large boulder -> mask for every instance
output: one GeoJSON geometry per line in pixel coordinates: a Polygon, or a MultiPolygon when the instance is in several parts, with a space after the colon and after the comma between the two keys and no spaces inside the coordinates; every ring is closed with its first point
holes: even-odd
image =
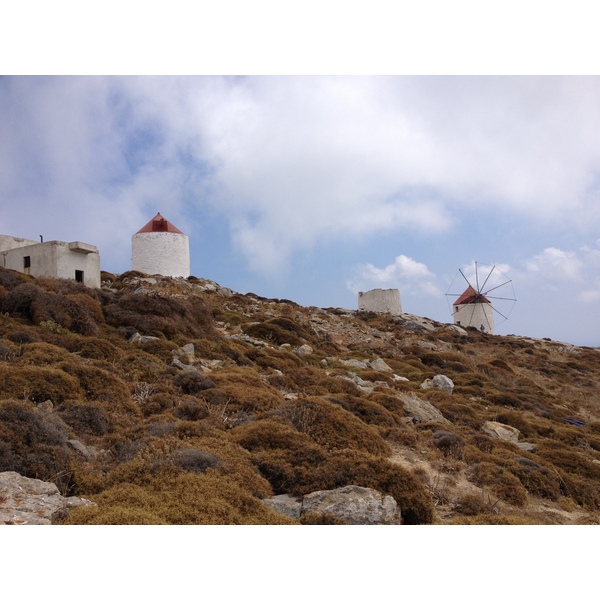
{"type": "Polygon", "coordinates": [[[372,369],[379,372],[388,372],[390,373],[394,371],[382,358],[378,358],[367,364],[372,369]]]}
{"type": "Polygon", "coordinates": [[[421,389],[429,389],[433,388],[442,390],[447,392],[451,394],[453,390],[454,386],[454,382],[447,376],[438,374],[433,377],[433,379],[426,379],[421,385],[421,389]]]}
{"type": "Polygon", "coordinates": [[[492,437],[512,442],[517,444],[520,431],[517,429],[508,425],[491,421],[486,421],[482,427],[482,431],[492,437]]]}
{"type": "Polygon", "coordinates": [[[395,499],[389,495],[383,495],[379,491],[359,486],[351,485],[331,490],[317,491],[303,497],[301,515],[307,515],[313,513],[320,513],[341,518],[349,525],[376,525],[401,524],[400,510],[395,499]]]}
{"type": "Polygon", "coordinates": [[[263,499],[263,503],[278,513],[295,518],[300,518],[302,506],[302,499],[297,497],[290,496],[286,493],[281,495],[275,496],[273,498],[263,499]]]}
{"type": "Polygon", "coordinates": [[[420,399],[413,394],[406,394],[401,396],[405,412],[410,416],[413,421],[421,423],[427,423],[431,422],[435,423],[446,424],[450,423],[437,408],[427,401],[420,399]]]}
{"type": "Polygon", "coordinates": [[[90,500],[72,497],[63,497],[55,484],[25,477],[15,472],[0,472],[0,524],[21,525],[50,525],[56,518],[66,516],[71,509],[80,506],[96,506],[90,500]]]}

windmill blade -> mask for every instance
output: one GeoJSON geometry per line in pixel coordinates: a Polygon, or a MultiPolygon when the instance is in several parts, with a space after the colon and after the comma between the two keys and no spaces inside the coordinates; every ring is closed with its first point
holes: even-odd
{"type": "Polygon", "coordinates": [[[477,293],[481,292],[480,291],[478,275],[478,270],[477,261],[475,261],[475,277],[476,279],[477,293]]]}
{"type": "Polygon", "coordinates": [[[508,281],[502,283],[492,288],[491,288],[485,292],[486,295],[490,292],[501,287],[510,283],[512,283],[512,280],[508,280],[508,281]]]}
{"type": "Polygon", "coordinates": [[[509,301],[516,302],[516,299],[514,298],[503,297],[491,296],[486,294],[486,298],[490,299],[504,300],[509,301]]]}
{"type": "Polygon", "coordinates": [[[459,271],[460,273],[467,283],[469,287],[472,287],[471,283],[469,281],[464,274],[460,268],[459,271]]]}
{"type": "Polygon", "coordinates": [[[496,269],[495,264],[490,271],[483,284],[482,289],[482,293],[485,288],[485,286],[491,275],[495,269],[495,267],[496,269]]]}
{"type": "MultiPolygon", "coordinates": [[[[486,311],[484,310],[483,309],[483,313],[488,326],[488,330],[491,332],[495,331],[493,326],[490,322],[486,311]]],[[[493,307],[492,308],[493,310],[493,307]]]]}
{"type": "Polygon", "coordinates": [[[496,309],[495,307],[491,306],[493,311],[494,311],[504,318],[506,320],[508,320],[508,316],[506,316],[496,309]]]}

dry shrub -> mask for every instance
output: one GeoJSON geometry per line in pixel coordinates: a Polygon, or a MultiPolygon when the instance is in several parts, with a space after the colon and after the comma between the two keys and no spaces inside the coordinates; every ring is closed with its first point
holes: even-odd
{"type": "Polygon", "coordinates": [[[527,491],[531,494],[536,496],[552,500],[556,500],[560,497],[561,489],[560,478],[554,473],[547,468],[530,459],[522,457],[517,457],[514,462],[514,466],[509,467],[510,471],[517,476],[527,491]]]}
{"type": "Polygon", "coordinates": [[[492,506],[490,502],[485,500],[483,494],[478,494],[470,493],[463,496],[459,501],[456,507],[456,512],[461,515],[472,516],[483,514],[488,514],[492,512],[492,506]]]}
{"type": "Polygon", "coordinates": [[[437,430],[433,432],[432,441],[435,447],[439,449],[444,455],[446,457],[454,458],[459,460],[463,458],[464,444],[454,433],[442,430],[437,430]]]}
{"type": "Polygon", "coordinates": [[[123,381],[112,373],[102,368],[69,362],[62,364],[62,369],[71,376],[77,379],[84,393],[86,399],[108,404],[107,408],[121,412],[123,411],[138,414],[139,410],[137,406],[132,399],[129,389],[123,381]]]}
{"type": "Polygon", "coordinates": [[[103,406],[95,402],[87,402],[84,404],[71,404],[62,406],[59,413],[63,421],[69,425],[79,435],[86,435],[101,436],[113,431],[113,426],[109,416],[103,406]]]}
{"type": "Polygon", "coordinates": [[[276,415],[284,419],[296,429],[302,433],[306,434],[320,445],[329,450],[346,448],[366,451],[376,455],[387,456],[391,453],[389,446],[383,439],[376,428],[365,423],[351,413],[323,398],[289,400],[282,403],[276,415]]]}
{"type": "Polygon", "coordinates": [[[40,366],[47,366],[55,364],[69,358],[69,352],[62,348],[55,345],[44,342],[35,342],[25,345],[21,350],[21,354],[18,361],[18,364],[40,366]]]}
{"type": "Polygon", "coordinates": [[[443,416],[455,425],[461,425],[476,429],[480,427],[484,420],[473,406],[471,401],[455,393],[451,395],[441,390],[431,389],[425,392],[423,398],[439,409],[443,416]]]}
{"type": "Polygon", "coordinates": [[[230,411],[247,411],[251,413],[258,413],[273,409],[281,403],[281,396],[271,386],[267,385],[255,371],[246,367],[232,369],[225,369],[211,373],[211,380],[216,384],[216,388],[208,389],[200,393],[200,397],[210,404],[219,405],[227,405],[230,411]]]}
{"type": "Polygon", "coordinates": [[[210,413],[205,404],[192,397],[185,397],[178,399],[176,407],[172,414],[179,419],[194,421],[204,419],[210,416],[210,413]]]}
{"type": "Polygon", "coordinates": [[[87,304],[60,294],[43,291],[40,287],[26,282],[7,293],[2,303],[2,311],[10,313],[18,313],[30,319],[34,324],[38,325],[43,322],[51,321],[66,329],[85,335],[96,335],[100,332],[87,304]]]}
{"type": "Polygon", "coordinates": [[[347,395],[339,397],[330,396],[327,399],[331,402],[338,405],[359,418],[365,423],[385,428],[392,428],[398,425],[397,419],[385,408],[379,404],[363,398],[347,395]]]}
{"type": "Polygon", "coordinates": [[[13,331],[6,336],[10,341],[20,345],[27,344],[31,344],[34,342],[39,342],[40,339],[36,332],[29,329],[18,329],[15,331],[13,331]]]}
{"type": "Polygon", "coordinates": [[[129,381],[136,382],[141,381],[151,383],[157,383],[164,379],[167,372],[164,363],[156,357],[143,353],[140,349],[138,354],[135,349],[132,348],[129,354],[117,362],[115,366],[120,373],[122,378],[129,381]]]}
{"type": "Polygon", "coordinates": [[[524,487],[516,476],[503,467],[497,464],[489,462],[482,462],[470,466],[466,473],[468,480],[482,487],[487,487],[500,499],[510,504],[521,507],[525,505],[527,501],[527,493],[524,487]]]}
{"type": "Polygon", "coordinates": [[[551,440],[541,440],[536,446],[536,454],[541,458],[571,475],[577,475],[599,484],[600,484],[600,465],[593,463],[590,457],[584,454],[575,451],[565,446],[562,442],[551,440]]]}
{"type": "Polygon", "coordinates": [[[315,477],[317,485],[303,493],[320,489],[333,489],[349,485],[357,485],[378,490],[382,493],[392,495],[398,503],[403,517],[406,524],[427,524],[433,522],[433,507],[431,497],[419,479],[414,475],[399,465],[390,463],[387,459],[376,457],[357,451],[344,450],[332,453],[316,472],[315,477]]]}
{"type": "Polygon", "coordinates": [[[157,392],[150,395],[142,402],[139,403],[144,417],[148,417],[152,415],[158,415],[164,413],[169,410],[173,409],[176,405],[177,398],[172,394],[164,392],[157,392]]]}
{"type": "Polygon", "coordinates": [[[306,337],[306,333],[298,323],[286,318],[269,319],[261,323],[255,323],[247,325],[242,325],[242,329],[247,335],[264,340],[275,345],[288,344],[295,346],[301,345],[306,337]]]}
{"type": "Polygon", "coordinates": [[[58,416],[36,408],[28,402],[18,401],[0,401],[0,471],[14,471],[26,476],[54,482],[64,491],[69,484],[69,471],[73,457],[67,445],[68,430],[65,424],[58,416]]]}
{"type": "Polygon", "coordinates": [[[172,297],[164,297],[142,293],[120,293],[113,301],[104,308],[107,323],[115,327],[133,327],[140,332],[147,334],[155,332],[162,332],[168,339],[180,334],[195,337],[216,338],[211,314],[204,301],[195,295],[185,300],[172,297]]]}
{"type": "Polygon", "coordinates": [[[123,358],[124,352],[109,341],[98,337],[83,337],[77,340],[75,351],[83,358],[107,361],[112,363],[123,358]]]}
{"type": "Polygon", "coordinates": [[[197,394],[198,392],[215,387],[215,383],[200,372],[196,371],[185,371],[176,375],[173,380],[174,385],[180,388],[185,393],[191,395],[197,394]]]}
{"type": "Polygon", "coordinates": [[[147,341],[139,346],[143,351],[153,355],[160,359],[162,362],[170,364],[173,359],[172,351],[178,349],[179,347],[176,343],[166,340],[159,339],[147,341]]]}
{"type": "Polygon", "coordinates": [[[37,403],[49,400],[57,405],[67,400],[76,400],[81,397],[82,391],[76,378],[66,373],[62,369],[33,366],[17,366],[0,363],[0,398],[11,399],[27,399],[37,403]]]}
{"type": "Polygon", "coordinates": [[[230,433],[236,441],[249,450],[262,475],[271,483],[275,494],[287,493],[294,495],[302,495],[318,490],[354,485],[369,487],[393,496],[399,503],[406,523],[432,523],[433,515],[431,500],[419,479],[404,469],[383,458],[357,451],[345,450],[327,452],[308,437],[295,431],[288,426],[269,420],[264,420],[238,428],[230,433]]]}
{"type": "Polygon", "coordinates": [[[126,511],[132,511],[145,522],[149,521],[175,525],[185,524],[210,525],[237,524],[292,524],[298,522],[290,518],[280,515],[269,509],[258,499],[254,497],[237,483],[212,471],[204,474],[176,473],[167,470],[158,473],[143,487],[129,482],[115,486],[92,498],[100,506],[87,508],[78,508],[72,511],[66,520],[65,524],[115,524],[114,518],[124,525],[123,519],[128,517],[126,511]]]}

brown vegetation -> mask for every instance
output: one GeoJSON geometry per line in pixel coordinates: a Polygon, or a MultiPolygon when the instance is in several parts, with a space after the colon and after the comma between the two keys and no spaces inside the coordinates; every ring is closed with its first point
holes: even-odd
{"type": "Polygon", "coordinates": [[[30,277],[0,268],[0,468],[58,483],[62,493],[84,495],[98,503],[98,508],[75,509],[66,522],[95,524],[260,523],[339,524],[338,520],[321,515],[295,520],[268,510],[260,499],[281,493],[300,495],[351,484],[365,486],[395,496],[406,523],[598,523],[600,514],[600,350],[507,336],[460,335],[437,324],[434,332],[407,330],[392,317],[327,309],[317,313],[289,302],[260,298],[251,294],[230,296],[196,290],[201,280],[178,283],[163,277],[150,284],[134,271],[119,276],[102,273],[110,289],[90,290],[74,282],[30,277]],[[440,410],[447,424],[415,422],[405,411],[401,393],[410,392],[440,410]],[[489,420],[516,428],[528,448],[488,436],[481,428],[489,420]],[[424,379],[444,373],[456,383],[453,393],[419,387],[424,379]],[[366,362],[382,357],[394,373],[345,366],[342,361],[352,358],[366,362]],[[193,342],[196,358],[184,359],[186,371],[173,365],[173,351],[193,342]],[[135,332],[158,338],[138,344],[128,341],[135,332]],[[79,440],[90,450],[84,457],[68,440],[79,440]],[[370,392],[351,381],[356,376],[375,389],[370,392]],[[313,352],[302,356],[294,351],[305,343],[313,352]],[[398,448],[412,459],[399,463],[398,448]],[[535,512],[541,502],[549,509],[535,512]]]}

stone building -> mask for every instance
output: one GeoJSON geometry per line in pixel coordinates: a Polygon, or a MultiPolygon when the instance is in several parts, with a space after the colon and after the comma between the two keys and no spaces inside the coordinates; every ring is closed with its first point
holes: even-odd
{"type": "Polygon", "coordinates": [[[453,309],[454,323],[463,327],[474,327],[482,331],[489,333],[494,333],[494,326],[493,309],[490,300],[482,294],[478,292],[470,285],[457,300],[453,304],[453,309]]]}
{"type": "Polygon", "coordinates": [[[37,277],[42,276],[74,280],[92,288],[99,288],[101,284],[100,267],[100,258],[98,250],[95,246],[78,241],[70,242],[57,241],[39,242],[0,234],[0,266],[37,277]]]}
{"type": "Polygon", "coordinates": [[[378,313],[385,313],[393,315],[398,315],[402,313],[400,297],[400,293],[398,289],[381,289],[377,288],[366,292],[358,292],[358,307],[359,311],[368,311],[378,313]]]}
{"type": "Polygon", "coordinates": [[[159,213],[132,237],[132,269],[151,275],[158,275],[187,278],[190,274],[190,263],[189,238],[159,213]]]}

